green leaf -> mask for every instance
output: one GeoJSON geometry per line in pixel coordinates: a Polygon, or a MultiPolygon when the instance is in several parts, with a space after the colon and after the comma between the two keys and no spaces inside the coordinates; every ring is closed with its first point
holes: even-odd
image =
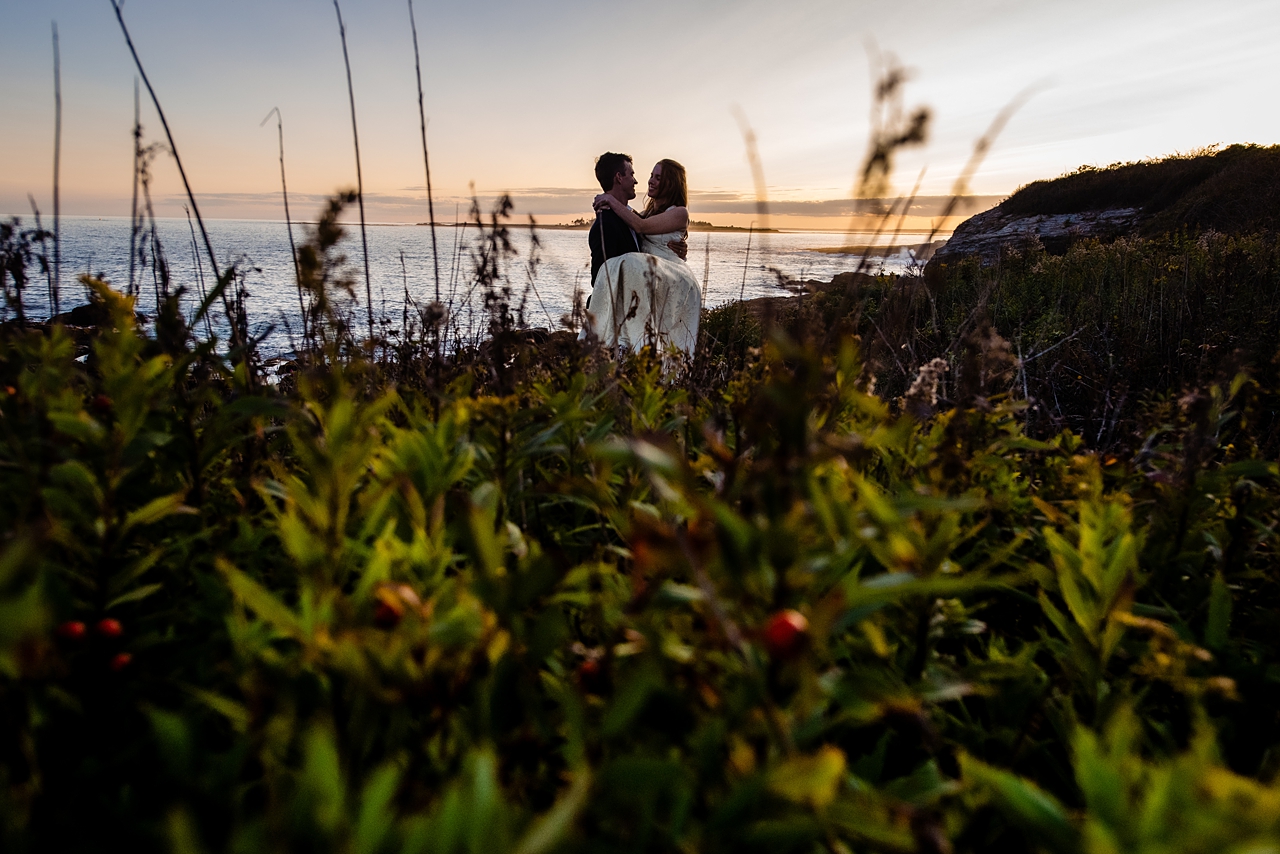
{"type": "Polygon", "coordinates": [[[138,526],[153,523],[168,516],[180,513],[186,513],[195,514],[195,510],[182,504],[185,497],[185,492],[179,492],[154,499],[142,507],[128,514],[123,522],[121,530],[122,534],[126,533],[138,526]]]}
{"type": "Polygon", "coordinates": [[[1096,602],[1092,596],[1084,591],[1080,582],[1085,579],[1077,578],[1074,573],[1064,572],[1059,577],[1060,590],[1067,605],[1078,626],[1082,629],[1090,641],[1096,645],[1099,624],[1101,616],[1096,602]]]}
{"type": "Polygon", "coordinates": [[[1217,474],[1227,479],[1245,478],[1254,479],[1261,479],[1280,476],[1280,464],[1255,460],[1243,460],[1224,466],[1217,474]]]}
{"type": "Polygon", "coordinates": [[[813,844],[823,836],[823,826],[809,816],[798,815],[779,819],[764,819],[751,822],[741,833],[750,846],[749,850],[772,851],[797,851],[814,850],[813,844]]]}
{"type": "Polygon", "coordinates": [[[954,794],[959,788],[958,783],[943,776],[933,759],[921,765],[909,775],[893,780],[884,786],[885,792],[897,798],[922,807],[933,804],[946,795],[954,794]]]}
{"type": "Polygon", "coordinates": [[[386,764],[374,771],[363,788],[360,808],[355,831],[354,847],[356,854],[376,854],[394,827],[394,815],[391,805],[400,782],[401,770],[394,765],[386,764]]]}
{"type": "Polygon", "coordinates": [[[277,531],[286,551],[296,564],[303,567],[311,567],[322,563],[327,556],[325,543],[292,508],[277,519],[277,531]]]}
{"type": "Polygon", "coordinates": [[[568,836],[575,822],[587,805],[592,780],[590,769],[585,766],[574,771],[570,785],[549,810],[534,821],[517,846],[515,854],[542,854],[551,850],[568,836]]]}
{"type": "Polygon", "coordinates": [[[182,807],[175,807],[168,813],[166,827],[169,843],[169,850],[175,854],[203,854],[204,850],[200,843],[197,827],[188,810],[182,807]]]}
{"type": "Polygon", "coordinates": [[[622,684],[604,718],[602,724],[604,734],[611,737],[621,734],[642,710],[650,694],[657,686],[658,679],[650,668],[642,668],[631,673],[629,678],[622,684]]]}
{"type": "Polygon", "coordinates": [[[86,443],[94,442],[105,434],[104,427],[86,413],[82,411],[73,413],[59,412],[49,412],[48,417],[50,422],[56,431],[86,443]]]}
{"type": "Polygon", "coordinates": [[[892,735],[892,731],[886,731],[879,739],[874,750],[855,761],[851,767],[851,772],[858,777],[871,784],[877,784],[882,774],[889,743],[892,735]]]}
{"type": "Polygon", "coordinates": [[[897,525],[900,521],[900,515],[889,500],[883,494],[875,483],[861,476],[855,476],[853,480],[862,503],[865,508],[880,525],[890,527],[897,525]]]}
{"type": "Polygon", "coordinates": [[[1083,794],[1090,813],[1103,819],[1106,824],[1113,829],[1123,827],[1128,809],[1124,784],[1121,774],[1108,760],[1101,749],[1097,735],[1082,727],[1077,729],[1074,741],[1074,763],[1076,780],[1083,794]]]}
{"type": "Polygon", "coordinates": [[[175,775],[182,776],[187,774],[193,758],[193,744],[188,726],[181,715],[156,708],[148,709],[148,715],[159,749],[159,754],[175,775]]]}
{"type": "Polygon", "coordinates": [[[1038,593],[1038,600],[1044,613],[1063,636],[1070,639],[1079,635],[1079,629],[1071,624],[1063,613],[1053,605],[1045,592],[1041,589],[1038,593]]]}
{"type": "Polygon", "coordinates": [[[497,759],[492,750],[485,749],[473,755],[471,765],[471,786],[466,795],[468,801],[467,806],[469,813],[466,834],[470,850],[474,854],[498,849],[492,844],[501,840],[504,832],[501,790],[498,782],[497,759]]]}
{"type": "MultiPolygon", "coordinates": [[[[75,460],[69,460],[52,468],[49,473],[50,481],[60,487],[56,492],[66,492],[82,503],[86,501],[92,504],[90,510],[94,512],[103,505],[105,498],[102,488],[93,472],[84,464],[75,460]]],[[[56,490],[48,490],[45,492],[53,492],[56,490]]]]}
{"type": "Polygon", "coordinates": [[[1228,644],[1232,605],[1231,593],[1220,572],[1217,572],[1213,580],[1210,593],[1208,615],[1204,635],[1205,646],[1212,650],[1219,650],[1228,644]]]}
{"type": "Polygon", "coordinates": [[[488,576],[502,575],[504,570],[503,550],[495,532],[495,522],[501,497],[498,488],[493,484],[485,481],[473,490],[469,517],[471,537],[480,568],[488,576]]]}
{"type": "Polygon", "coordinates": [[[325,727],[315,726],[309,732],[305,740],[303,768],[299,780],[305,794],[308,798],[311,815],[318,827],[329,833],[336,831],[345,816],[345,790],[338,752],[331,733],[325,727]]]}
{"type": "Polygon", "coordinates": [[[772,791],[793,802],[810,804],[820,810],[835,799],[846,770],[846,761],[844,753],[836,747],[824,745],[815,755],[792,757],[775,768],[768,774],[768,786],[772,791]]]}
{"type": "Polygon", "coordinates": [[[110,610],[120,605],[141,600],[162,589],[163,584],[155,583],[154,584],[144,585],[115,598],[107,604],[106,610],[110,610]]]}
{"type": "MultiPolygon", "coordinates": [[[[0,596],[0,673],[16,680],[22,671],[21,660],[26,657],[19,651],[17,642],[27,637],[44,633],[48,616],[40,584],[26,584],[22,591],[4,591],[11,596],[0,596]]],[[[35,556],[34,541],[27,535],[19,534],[15,542],[9,545],[0,556],[0,580],[11,580],[19,573],[29,559],[35,556]]]]}
{"type": "Polygon", "coordinates": [[[108,587],[109,593],[118,595],[123,590],[156,565],[165,552],[162,548],[156,548],[134,562],[132,566],[113,577],[108,587]]]}
{"type": "Polygon", "coordinates": [[[1070,821],[1066,811],[1054,797],[1040,789],[1033,783],[1010,772],[995,768],[963,754],[960,759],[963,778],[973,786],[985,790],[991,795],[994,805],[1014,824],[1058,854],[1076,854],[1080,850],[1078,831],[1070,821]]]}
{"type": "Polygon", "coordinates": [[[247,731],[250,720],[249,710],[242,704],[213,692],[193,686],[183,686],[186,691],[197,700],[209,708],[225,717],[236,732],[243,733],[247,731]]]}
{"type": "Polygon", "coordinates": [[[218,570],[222,573],[235,598],[255,613],[261,619],[269,623],[279,631],[291,637],[301,639],[304,634],[301,624],[296,614],[264,587],[236,568],[223,558],[218,558],[216,562],[218,570]]]}
{"type": "Polygon", "coordinates": [[[0,588],[7,587],[17,574],[25,568],[30,560],[38,554],[34,537],[24,532],[11,539],[0,554],[0,588]]]}

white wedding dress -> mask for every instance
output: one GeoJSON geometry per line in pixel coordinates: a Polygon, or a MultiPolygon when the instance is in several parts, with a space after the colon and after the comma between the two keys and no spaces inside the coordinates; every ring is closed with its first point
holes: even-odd
{"type": "Polygon", "coordinates": [[[698,283],[687,263],[679,258],[666,244],[684,238],[682,231],[664,234],[640,235],[642,252],[626,254],[607,260],[596,275],[588,310],[588,326],[603,345],[609,348],[623,347],[633,352],[650,343],[664,356],[673,348],[687,356],[692,356],[696,344],[701,308],[701,295],[698,283]]]}

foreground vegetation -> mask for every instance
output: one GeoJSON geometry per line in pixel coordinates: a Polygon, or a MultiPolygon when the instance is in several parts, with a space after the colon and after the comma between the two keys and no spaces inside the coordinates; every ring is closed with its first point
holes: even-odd
{"type": "MultiPolygon", "coordinates": [[[[1280,242],[1274,233],[1239,235],[1182,232],[1153,238],[1127,237],[1109,243],[1082,239],[1061,255],[1034,243],[1006,248],[998,263],[985,265],[972,258],[953,265],[942,276],[841,276],[832,284],[811,283],[814,292],[801,298],[761,301],[742,323],[736,305],[711,314],[707,333],[737,355],[761,344],[772,326],[829,350],[838,332],[861,335],[868,371],[876,376],[881,394],[891,400],[906,393],[920,366],[938,357],[960,370],[966,338],[999,330],[990,345],[1004,350],[982,382],[989,393],[1008,393],[1028,404],[1019,416],[1030,435],[1044,439],[1072,429],[1094,450],[1131,454],[1146,442],[1155,426],[1171,420],[1183,394],[1229,384],[1243,370],[1253,379],[1240,406],[1249,421],[1247,446],[1236,446],[1234,453],[1274,460],[1280,452],[1280,268],[1280,242]]],[[[953,397],[953,376],[942,375],[940,389],[944,404],[953,397]]]]}
{"type": "MultiPolygon", "coordinates": [[[[445,357],[409,325],[379,354],[352,343],[324,305],[332,245],[319,232],[301,254],[300,278],[312,291],[311,355],[276,387],[265,383],[246,341],[228,354],[192,335],[172,299],[149,336],[138,328],[130,298],[89,280],[105,323],[81,340],[62,327],[7,330],[0,353],[0,835],[5,850],[552,852],[556,851],[1266,851],[1280,844],[1280,668],[1278,661],[1280,471],[1265,451],[1267,391],[1243,373],[1168,396],[1135,413],[1108,454],[1030,411],[1017,350],[988,323],[1009,320],[1007,301],[988,297],[957,323],[963,299],[910,280],[859,279],[792,305],[791,324],[729,309],[708,316],[701,360],[677,378],[647,354],[616,363],[564,334],[540,342],[512,327],[507,302],[492,288],[490,341],[445,357]],[[908,363],[888,321],[895,305],[927,311],[908,363]]],[[[1025,294],[1047,347],[1109,288],[1071,308],[1025,294]]],[[[997,274],[1050,286],[1082,259],[1028,259],[997,274]]]]}

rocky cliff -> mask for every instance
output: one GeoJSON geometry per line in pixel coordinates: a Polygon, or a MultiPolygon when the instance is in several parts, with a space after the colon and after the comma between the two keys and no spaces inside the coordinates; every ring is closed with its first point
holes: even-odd
{"type": "Polygon", "coordinates": [[[1140,221],[1142,214],[1139,208],[1122,208],[1071,213],[1018,215],[997,207],[973,217],[961,224],[944,246],[937,250],[931,260],[943,262],[956,258],[977,256],[985,263],[995,262],[1004,246],[1018,247],[1037,241],[1051,252],[1062,253],[1077,239],[1092,237],[1107,240],[1132,232],[1140,221]]]}
{"type": "Polygon", "coordinates": [[[1019,247],[1036,241],[1051,253],[1062,254],[1077,240],[1091,238],[1107,241],[1126,235],[1150,236],[1170,232],[1211,230],[1232,234],[1267,232],[1280,233],[1280,146],[1237,145],[1149,161],[1113,165],[1105,168],[1085,167],[1057,179],[1035,182],[1018,190],[1001,204],[962,223],[950,239],[929,261],[931,271],[966,257],[977,257],[984,263],[993,263],[1005,246],[1019,247]]]}

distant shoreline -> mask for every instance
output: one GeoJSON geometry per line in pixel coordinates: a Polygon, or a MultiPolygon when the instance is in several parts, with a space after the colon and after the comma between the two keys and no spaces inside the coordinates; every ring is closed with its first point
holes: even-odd
{"type": "MultiPolygon", "coordinates": [[[[823,234],[871,237],[880,233],[877,228],[855,229],[835,226],[826,228],[818,226],[771,228],[767,229],[736,226],[708,226],[696,223],[690,226],[691,233],[780,234],[823,234]]],[[[206,222],[237,223],[286,226],[285,219],[232,217],[206,217],[206,222]]],[[[70,214],[62,217],[64,223],[78,221],[117,221],[128,224],[129,216],[70,214]]],[[[431,226],[429,222],[400,222],[368,221],[367,228],[418,228],[431,226]]],[[[586,231],[589,226],[566,223],[538,224],[534,228],[549,231],[586,231]]],[[[438,228],[475,228],[475,222],[436,222],[438,228]]],[[[904,230],[901,235],[919,235],[922,239],[931,232],[929,228],[904,230]]],[[[309,218],[293,219],[290,223],[296,227],[316,225],[315,220],[309,218]]],[[[186,218],[161,215],[157,221],[171,221],[186,226],[186,218]]],[[[359,220],[344,219],[339,222],[345,228],[359,228],[359,220]]],[[[528,229],[530,224],[526,221],[506,223],[508,228],[528,229]]],[[[936,238],[949,237],[953,231],[947,229],[936,232],[936,238]]],[[[840,252],[844,247],[829,247],[827,252],[840,252]]]]}
{"type": "MultiPolygon", "coordinates": [[[[872,236],[880,232],[878,228],[852,229],[835,225],[830,227],[812,226],[801,227],[757,228],[692,224],[690,228],[691,233],[820,234],[872,236]]],[[[285,219],[241,217],[213,217],[205,217],[206,222],[237,223],[286,226],[285,219]]],[[[128,215],[63,214],[62,222],[83,221],[117,221],[128,224],[128,215]]],[[[409,228],[430,227],[430,222],[391,222],[374,220],[366,223],[367,228],[409,228]]],[[[585,231],[590,226],[570,223],[536,223],[535,228],[550,231],[585,231]]],[[[449,222],[437,221],[438,228],[475,228],[474,221],[449,222]]],[[[292,220],[291,224],[296,227],[316,225],[316,221],[308,217],[292,220]]],[[[186,226],[186,218],[178,216],[158,216],[156,221],[171,221],[186,226]]],[[[928,228],[903,230],[902,234],[925,236],[932,231],[928,228]]],[[[339,223],[345,228],[359,228],[359,219],[343,219],[339,223]]],[[[506,223],[507,228],[529,229],[528,221],[506,223]]],[[[953,232],[950,228],[935,232],[939,237],[948,236],[953,232]]],[[[29,213],[13,216],[30,217],[29,213]]]]}
{"type": "Polygon", "coordinates": [[[920,251],[930,254],[947,243],[947,239],[940,239],[927,243],[917,242],[880,245],[866,244],[847,245],[835,247],[813,247],[809,251],[825,254],[856,255],[865,255],[871,253],[897,253],[905,250],[920,251]]]}

